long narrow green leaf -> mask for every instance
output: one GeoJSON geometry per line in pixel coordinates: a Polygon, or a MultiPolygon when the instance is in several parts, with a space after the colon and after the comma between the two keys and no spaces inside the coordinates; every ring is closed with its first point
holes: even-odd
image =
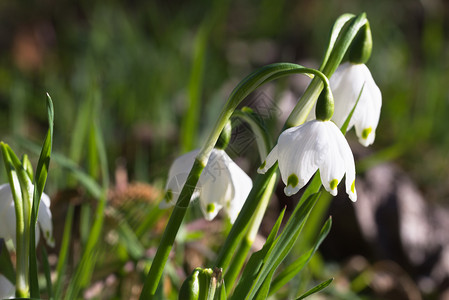
{"type": "Polygon", "coordinates": [[[53,296],[53,292],[51,278],[50,268],[48,260],[48,255],[46,250],[45,247],[42,247],[42,259],[44,272],[46,280],[46,285],[48,297],[50,299],[54,299],[53,296]]]}
{"type": "Polygon", "coordinates": [[[201,111],[201,100],[204,66],[205,54],[207,46],[209,29],[205,26],[209,24],[204,23],[200,28],[195,39],[193,62],[188,89],[188,100],[189,102],[188,109],[185,115],[181,129],[181,143],[183,152],[191,151],[196,141],[198,124],[199,124],[199,115],[201,111]]]}
{"type": "Polygon", "coordinates": [[[267,239],[262,249],[254,253],[251,256],[244,270],[240,280],[235,290],[231,299],[243,299],[242,296],[246,295],[248,288],[252,285],[254,281],[257,277],[262,267],[263,267],[264,261],[267,255],[272,248],[274,242],[281,224],[285,211],[285,207],[280,214],[267,239]]]}
{"type": "Polygon", "coordinates": [[[310,260],[326,237],[330,231],[332,222],[330,217],[323,226],[316,242],[312,248],[300,257],[286,268],[272,281],[269,293],[271,295],[278,291],[282,287],[286,284],[298,274],[310,260]]]}
{"type": "Polygon", "coordinates": [[[321,65],[320,70],[325,66],[330,55],[332,51],[340,33],[340,32],[346,23],[355,17],[355,15],[351,14],[343,14],[336,20],[331,30],[330,38],[329,39],[329,43],[324,57],[321,65]]]}
{"type": "Polygon", "coordinates": [[[330,285],[330,284],[333,280],[333,278],[331,278],[327,280],[316,286],[295,300],[300,300],[304,299],[309,296],[322,290],[328,286],[330,285]]]}
{"type": "Polygon", "coordinates": [[[69,205],[64,226],[63,237],[61,244],[61,248],[59,252],[58,261],[56,268],[57,277],[55,283],[54,287],[54,291],[55,299],[61,299],[62,293],[62,287],[65,271],[67,266],[69,249],[70,245],[72,229],[74,212],[74,205],[69,205]]]}
{"type": "Polygon", "coordinates": [[[100,132],[99,127],[95,122],[94,127],[96,134],[97,149],[100,162],[102,179],[102,195],[99,199],[97,208],[94,215],[94,222],[80,262],[76,269],[75,274],[69,285],[65,298],[68,300],[77,298],[80,291],[88,285],[89,283],[98,253],[97,248],[98,243],[101,239],[100,238],[104,222],[104,210],[106,205],[107,193],[109,183],[107,161],[106,153],[103,141],[102,135],[100,132]]]}
{"type": "Polygon", "coordinates": [[[358,104],[364,88],[365,83],[364,82],[360,91],[357,99],[355,103],[348,116],[343,124],[341,128],[341,132],[345,135],[348,128],[349,123],[358,104]]]}
{"type": "Polygon", "coordinates": [[[214,300],[227,300],[226,289],[224,281],[222,279],[221,285],[220,283],[216,291],[214,296],[214,300]]]}
{"type": "Polygon", "coordinates": [[[38,278],[37,262],[35,242],[35,231],[34,229],[37,223],[37,219],[40,202],[47,178],[52,146],[53,134],[54,114],[53,103],[49,94],[47,92],[47,107],[49,128],[43,144],[36,171],[36,175],[34,179],[34,190],[32,204],[30,228],[29,261],[29,265],[30,293],[31,297],[39,298],[40,296],[38,278]]]}
{"type": "Polygon", "coordinates": [[[270,289],[272,278],[276,270],[277,269],[273,268],[268,275],[262,285],[259,289],[255,297],[255,300],[266,300],[268,296],[270,289]]]}
{"type": "Polygon", "coordinates": [[[293,246],[303,227],[311,210],[321,194],[317,193],[308,197],[301,205],[297,207],[287,223],[284,229],[274,243],[271,250],[264,259],[264,263],[257,277],[252,284],[247,286],[244,293],[237,295],[235,292],[232,299],[254,299],[255,296],[259,289],[267,278],[269,274],[275,270],[285,258],[293,246]]]}
{"type": "Polygon", "coordinates": [[[13,266],[9,253],[7,250],[6,245],[4,239],[0,238],[0,274],[4,275],[11,283],[15,284],[16,280],[16,273],[13,266]]]}

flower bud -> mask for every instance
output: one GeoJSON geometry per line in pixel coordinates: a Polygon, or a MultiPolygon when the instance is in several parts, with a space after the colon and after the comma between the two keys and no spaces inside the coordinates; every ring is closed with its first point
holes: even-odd
{"type": "Polygon", "coordinates": [[[224,127],[216,143],[215,148],[218,149],[225,150],[228,145],[231,138],[232,131],[232,127],[230,121],[228,121],[224,127]]]}
{"type": "Polygon", "coordinates": [[[334,102],[332,93],[329,87],[324,87],[317,101],[315,115],[316,113],[316,119],[319,120],[326,121],[331,119],[334,111],[334,102]]]}
{"type": "Polygon", "coordinates": [[[199,291],[200,289],[199,284],[199,280],[198,276],[201,270],[200,268],[196,268],[189,277],[186,278],[181,287],[179,292],[178,299],[183,300],[198,300],[199,298],[199,291]]]}
{"type": "Polygon", "coordinates": [[[349,61],[356,64],[365,64],[369,59],[371,55],[372,47],[372,37],[370,27],[368,21],[359,31],[354,39],[351,44],[349,51],[349,61]]]}

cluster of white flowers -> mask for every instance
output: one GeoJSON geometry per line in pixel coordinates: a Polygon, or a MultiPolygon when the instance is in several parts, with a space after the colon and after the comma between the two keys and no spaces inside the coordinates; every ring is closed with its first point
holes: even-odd
{"type": "MultiPolygon", "coordinates": [[[[341,65],[330,79],[330,86],[333,93],[335,104],[335,111],[331,120],[311,120],[299,126],[287,129],[280,136],[276,145],[258,170],[259,173],[265,173],[278,160],[282,180],[286,185],[284,190],[286,195],[290,196],[296,193],[305,186],[315,172],[319,169],[323,187],[333,195],[337,195],[337,187],[345,175],[346,192],[352,201],[356,201],[357,197],[355,186],[355,165],[352,152],[345,138],[340,129],[357,103],[356,107],[348,125],[348,130],[354,127],[360,143],[365,146],[372,144],[375,138],[375,133],[379,119],[382,100],[380,91],[373,79],[369,70],[364,64],[355,64],[348,62],[341,65]]],[[[207,220],[212,220],[223,206],[233,222],[238,214],[252,186],[251,180],[227,155],[223,150],[214,149],[197,185],[193,198],[199,197],[201,208],[207,220]]],[[[167,199],[160,205],[164,207],[174,205],[193,163],[198,151],[194,151],[177,158],[170,169],[167,187],[167,199]]]]}

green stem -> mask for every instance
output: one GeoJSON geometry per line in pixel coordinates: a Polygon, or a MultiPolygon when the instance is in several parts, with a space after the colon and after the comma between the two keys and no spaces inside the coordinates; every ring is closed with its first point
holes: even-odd
{"type": "MultiPolygon", "coordinates": [[[[347,17],[341,19],[342,23],[336,26],[336,30],[341,30],[338,36],[341,37],[335,42],[330,42],[328,47],[333,47],[329,55],[329,49],[327,50],[322,69],[322,73],[329,78],[330,78],[340,64],[352,41],[355,37],[360,29],[365,25],[367,21],[365,12],[352,19],[349,17],[351,16],[343,15],[347,17]],[[348,26],[343,28],[343,25],[350,20],[352,20],[348,26]]],[[[322,81],[317,78],[314,78],[305,91],[301,99],[295,107],[286,122],[286,128],[297,126],[305,122],[306,119],[318,97],[323,87],[322,81]]]]}
{"type": "Polygon", "coordinates": [[[276,184],[277,180],[277,172],[268,178],[270,178],[262,196],[261,199],[257,199],[258,201],[258,205],[250,222],[249,227],[235,255],[233,260],[228,269],[225,275],[224,280],[226,284],[227,290],[227,294],[231,290],[238,275],[241,270],[250,249],[255,239],[270,199],[276,184]]]}
{"type": "Polygon", "coordinates": [[[269,187],[269,183],[273,177],[276,177],[277,163],[264,174],[258,174],[252,189],[245,203],[228,235],[226,240],[219,253],[215,263],[215,267],[220,267],[227,271],[233,254],[240,243],[248,227],[255,210],[256,210],[260,200],[262,199],[266,189],[269,187]]]}

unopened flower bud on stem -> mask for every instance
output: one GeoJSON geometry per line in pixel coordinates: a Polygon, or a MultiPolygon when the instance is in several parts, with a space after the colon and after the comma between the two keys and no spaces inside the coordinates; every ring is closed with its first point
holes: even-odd
{"type": "Polygon", "coordinates": [[[218,149],[225,150],[228,145],[231,138],[232,130],[231,122],[229,120],[224,127],[221,133],[217,142],[216,143],[215,148],[218,149]]]}
{"type": "Polygon", "coordinates": [[[352,43],[349,50],[349,61],[355,64],[365,64],[369,59],[371,55],[372,47],[372,37],[370,27],[368,21],[360,30],[357,34],[352,43]]]}
{"type": "Polygon", "coordinates": [[[324,87],[324,88],[320,94],[316,104],[316,119],[324,121],[327,121],[331,119],[334,112],[334,101],[332,93],[329,87],[324,87]]]}

